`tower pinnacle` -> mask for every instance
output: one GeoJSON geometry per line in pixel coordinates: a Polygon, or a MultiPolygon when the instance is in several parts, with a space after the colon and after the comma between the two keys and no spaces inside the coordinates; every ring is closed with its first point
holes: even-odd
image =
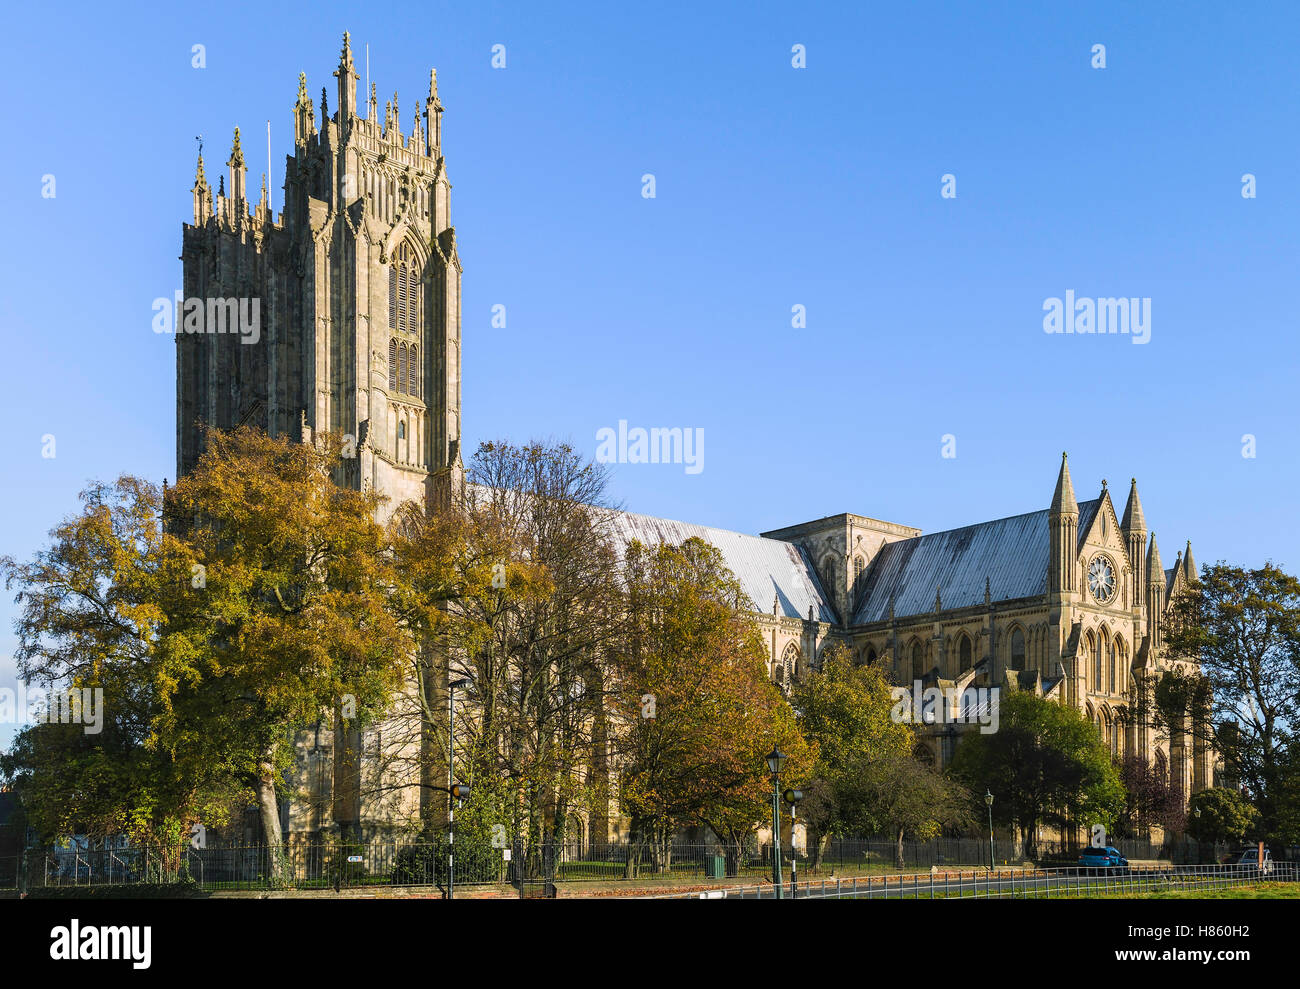
{"type": "Polygon", "coordinates": [[[1078,506],[1074,493],[1068,465],[1068,455],[1063,452],[1061,465],[1051,505],[1051,511],[1055,513],[1078,513],[1078,506]]]}
{"type": "Polygon", "coordinates": [[[1121,522],[1121,528],[1127,531],[1146,530],[1145,519],[1136,483],[1136,479],[1132,477],[1129,495],[1121,522]]]}
{"type": "Polygon", "coordinates": [[[350,35],[345,30],[339,65],[334,74],[338,80],[339,122],[341,127],[346,127],[348,119],[356,113],[356,85],[357,75],[350,46],[350,35]]]}

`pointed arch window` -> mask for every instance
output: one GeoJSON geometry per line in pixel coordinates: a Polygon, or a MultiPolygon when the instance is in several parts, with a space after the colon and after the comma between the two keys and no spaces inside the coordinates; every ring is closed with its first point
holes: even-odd
{"type": "Polygon", "coordinates": [[[1026,669],[1026,657],[1025,636],[1023,630],[1018,625],[1011,634],[1010,656],[1011,670],[1022,671],[1026,669]]]}
{"type": "Polygon", "coordinates": [[[787,644],[782,657],[782,662],[777,666],[776,677],[778,685],[784,686],[784,681],[787,676],[797,677],[800,654],[798,647],[792,642],[787,644]]]}
{"type": "Polygon", "coordinates": [[[1095,646],[1090,635],[1089,640],[1089,647],[1092,654],[1092,677],[1093,681],[1092,688],[1093,692],[1098,693],[1102,692],[1104,688],[1104,681],[1103,656],[1105,645],[1104,638],[1095,646]]]}
{"type": "Polygon", "coordinates": [[[922,647],[920,641],[915,641],[912,646],[912,675],[914,680],[919,680],[923,678],[925,670],[922,647]]]}
{"type": "Polygon", "coordinates": [[[963,633],[959,646],[959,652],[960,672],[965,672],[971,669],[973,664],[973,649],[971,639],[963,633]]]}
{"type": "Polygon", "coordinates": [[[418,356],[418,347],[415,345],[411,345],[409,353],[409,393],[416,398],[420,398],[420,381],[421,377],[418,356]]]}
{"type": "Polygon", "coordinates": [[[389,365],[389,391],[396,391],[398,382],[398,346],[395,338],[390,338],[388,359],[389,365]]]}
{"type": "Polygon", "coordinates": [[[822,573],[826,591],[831,594],[835,588],[836,579],[835,562],[833,556],[829,554],[823,558],[822,565],[822,573]]]}
{"type": "Polygon", "coordinates": [[[423,296],[423,278],[417,253],[409,241],[403,241],[394,253],[389,270],[389,327],[403,334],[419,334],[422,324],[423,296]]]}
{"type": "Polygon", "coordinates": [[[407,361],[408,355],[406,343],[400,343],[398,349],[398,375],[397,390],[400,392],[408,392],[408,368],[407,361]]]}

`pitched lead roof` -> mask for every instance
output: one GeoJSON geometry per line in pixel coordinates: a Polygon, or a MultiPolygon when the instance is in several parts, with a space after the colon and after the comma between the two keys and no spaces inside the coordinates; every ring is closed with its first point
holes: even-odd
{"type": "MultiPolygon", "coordinates": [[[[946,610],[983,604],[987,578],[991,601],[1003,601],[1045,594],[1049,556],[1049,509],[1044,510],[888,543],[879,551],[867,573],[866,584],[853,615],[853,625],[889,620],[891,598],[897,618],[933,612],[936,589],[946,610]]],[[[1096,499],[1079,504],[1079,534],[1081,539],[1101,503],[1096,499]]]]}
{"type": "Polygon", "coordinates": [[[838,623],[839,619],[820,585],[811,562],[800,548],[787,542],[683,522],[618,511],[614,515],[613,524],[620,538],[620,551],[635,538],[648,545],[679,544],[692,537],[700,538],[717,548],[758,612],[770,614],[774,595],[781,616],[806,619],[811,605],[815,619],[822,622],[838,623]]]}

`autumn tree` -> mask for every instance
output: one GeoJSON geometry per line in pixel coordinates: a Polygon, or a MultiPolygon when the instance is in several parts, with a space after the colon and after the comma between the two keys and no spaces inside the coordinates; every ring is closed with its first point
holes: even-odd
{"type": "Polygon", "coordinates": [[[169,619],[168,603],[190,578],[188,556],[175,539],[162,533],[162,491],[152,484],[126,475],[112,483],[95,483],[81,493],[82,511],[61,522],[50,534],[50,545],[24,564],[7,557],[0,560],[7,588],[16,591],[17,670],[30,691],[101,691],[102,700],[98,731],[78,723],[40,723],[24,727],[0,762],[0,769],[18,790],[31,823],[46,841],[75,832],[101,837],[123,833],[143,843],[173,844],[198,820],[217,824],[245,791],[225,773],[227,766],[220,758],[189,759],[158,743],[154,727],[162,709],[160,637],[169,619]]]}
{"type": "Polygon", "coordinates": [[[564,839],[575,810],[586,809],[599,818],[608,815],[608,793],[602,779],[607,767],[606,700],[610,691],[610,647],[623,619],[613,515],[606,491],[608,469],[585,459],[569,445],[534,442],[522,446],[502,442],[482,444],[468,467],[464,515],[473,566],[487,567],[488,581],[477,580],[454,605],[465,628],[474,629],[471,638],[452,645],[456,667],[469,675],[473,715],[464,722],[465,755],[475,766],[475,814],[486,823],[494,821],[553,857],[552,849],[564,839]]]}
{"type": "Polygon", "coordinates": [[[1166,775],[1162,774],[1149,760],[1131,752],[1118,760],[1116,764],[1125,794],[1124,810],[1116,821],[1116,837],[1149,837],[1153,825],[1172,831],[1181,831],[1184,824],[1184,795],[1181,790],[1171,785],[1166,775]]]}
{"type": "Polygon", "coordinates": [[[400,682],[413,641],[388,603],[396,578],[378,520],[379,496],[334,483],[342,450],[328,435],[311,444],[294,443],[245,427],[230,432],[208,429],[199,463],[172,488],[164,510],[167,528],[182,544],[192,569],[168,603],[153,680],[162,708],[152,724],[155,742],[168,752],[188,754],[190,761],[215,758],[256,793],[265,844],[272,850],[272,879],[282,876],[278,780],[290,762],[293,733],[318,721],[326,710],[361,723],[384,712],[400,682]]]}
{"type": "Polygon", "coordinates": [[[670,837],[681,827],[708,826],[727,847],[729,872],[735,872],[742,847],[757,825],[771,819],[772,785],[763,757],[775,746],[788,756],[782,779],[793,786],[804,782],[816,752],[801,737],[791,708],[767,675],[765,649],[750,616],[751,606],[717,548],[693,537],[682,544],[649,546],[634,540],[626,550],[625,567],[627,623],[618,658],[619,689],[617,708],[622,726],[620,796],[634,835],[651,846],[656,868],[667,869],[670,837]]]}

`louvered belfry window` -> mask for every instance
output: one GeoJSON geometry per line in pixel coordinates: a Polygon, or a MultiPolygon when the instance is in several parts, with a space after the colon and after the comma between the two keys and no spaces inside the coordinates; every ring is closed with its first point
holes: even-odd
{"type": "Polygon", "coordinates": [[[402,332],[407,332],[409,327],[408,318],[408,272],[406,264],[402,264],[399,268],[399,291],[398,314],[398,329],[402,332]]]}
{"type": "Polygon", "coordinates": [[[389,270],[389,327],[397,333],[389,342],[389,390],[420,398],[422,383],[418,344],[421,335],[422,319],[423,283],[418,256],[409,242],[403,242],[395,251],[389,270]]]}

